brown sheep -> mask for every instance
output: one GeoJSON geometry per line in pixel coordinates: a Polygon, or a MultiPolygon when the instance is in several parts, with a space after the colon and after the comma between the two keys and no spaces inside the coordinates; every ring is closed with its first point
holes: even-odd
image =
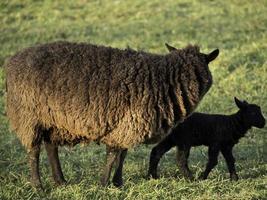
{"type": "Polygon", "coordinates": [[[207,64],[218,56],[219,51],[215,50],[208,55],[200,53],[198,47],[190,45],[183,49],[178,50],[166,44],[167,48],[172,52],[166,55],[160,55],[136,51],[130,49],[120,50],[114,48],[81,43],[55,42],[25,49],[17,53],[6,62],[7,108],[7,114],[12,128],[28,152],[31,174],[31,181],[34,186],[41,186],[39,171],[39,157],[41,141],[44,142],[52,170],[53,178],[58,185],[65,182],[58,158],[58,145],[74,145],[78,143],[96,141],[106,144],[108,149],[107,164],[101,179],[102,185],[107,185],[113,164],[118,162],[113,180],[115,185],[122,185],[122,165],[128,149],[141,143],[154,143],[165,137],[173,126],[183,120],[192,113],[202,98],[212,85],[212,77],[207,64]]]}

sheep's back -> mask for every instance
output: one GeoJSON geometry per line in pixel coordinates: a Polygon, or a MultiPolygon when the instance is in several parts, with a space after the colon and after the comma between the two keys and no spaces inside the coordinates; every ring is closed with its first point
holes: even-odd
{"type": "Polygon", "coordinates": [[[155,142],[166,136],[168,132],[174,125],[188,116],[195,108],[210,86],[200,87],[199,78],[195,76],[193,59],[198,63],[198,56],[186,58],[186,54],[182,60],[181,55],[174,55],[166,56],[128,50],[122,50],[106,47],[87,44],[78,44],[63,42],[49,44],[32,47],[19,52],[6,63],[7,85],[7,113],[13,128],[20,137],[24,146],[30,146],[30,141],[37,137],[35,127],[41,126],[47,129],[52,127],[56,130],[65,130],[56,136],[61,131],[53,131],[58,144],[63,137],[69,137],[68,141],[75,141],[80,138],[87,141],[94,140],[103,142],[112,146],[127,148],[143,142],[155,142]]]}
{"type": "MultiPolygon", "coordinates": [[[[18,132],[30,132],[25,130],[31,126],[33,130],[35,125],[40,124],[45,127],[49,128],[53,126],[66,131],[71,135],[77,135],[77,137],[85,137],[89,140],[101,140],[106,143],[112,143],[117,145],[128,146],[144,141],[145,135],[149,133],[156,132],[156,127],[154,123],[156,116],[155,106],[156,102],[153,96],[153,91],[149,66],[144,66],[144,55],[133,51],[121,50],[91,45],[64,43],[53,43],[29,48],[13,56],[6,64],[8,99],[7,97],[7,112],[13,127],[18,132]],[[18,118],[27,120],[27,122],[18,120],[18,118]],[[127,144],[123,144],[127,140],[127,144]]],[[[154,56],[149,56],[152,61],[154,56]]],[[[22,135],[28,133],[18,133],[22,135]]]]}

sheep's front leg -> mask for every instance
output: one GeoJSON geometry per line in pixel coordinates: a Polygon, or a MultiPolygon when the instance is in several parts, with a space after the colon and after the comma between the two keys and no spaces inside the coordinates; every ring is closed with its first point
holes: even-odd
{"type": "Polygon", "coordinates": [[[102,186],[107,186],[109,181],[110,176],[113,165],[118,158],[119,160],[120,155],[122,150],[121,149],[108,146],[106,146],[106,164],[102,175],[101,178],[100,182],[102,186]]]}
{"type": "Polygon", "coordinates": [[[52,175],[54,180],[57,185],[61,185],[66,183],[66,180],[64,178],[60,164],[59,158],[58,155],[58,146],[54,144],[53,144],[48,140],[44,140],[46,152],[47,152],[48,159],[52,170],[52,175]]]}
{"type": "Polygon", "coordinates": [[[221,149],[223,155],[226,161],[230,175],[230,179],[233,180],[237,181],[238,180],[238,176],[235,169],[235,158],[233,157],[232,150],[232,146],[226,146],[221,149]]]}
{"type": "Polygon", "coordinates": [[[158,164],[162,156],[168,151],[175,145],[172,141],[171,138],[168,137],[166,138],[153,148],[150,154],[150,158],[149,165],[148,175],[149,177],[152,176],[152,178],[156,179],[158,178],[157,171],[158,164]]]}
{"type": "Polygon", "coordinates": [[[38,188],[42,189],[42,186],[40,178],[39,169],[39,162],[40,148],[40,144],[37,144],[30,150],[28,154],[29,160],[29,164],[31,177],[30,181],[32,185],[36,188],[38,188]]]}
{"type": "Polygon", "coordinates": [[[127,154],[127,149],[123,149],[125,150],[121,150],[121,152],[116,161],[115,174],[114,172],[113,181],[112,179],[113,184],[117,187],[119,187],[123,185],[123,182],[122,173],[124,160],[127,154]]]}
{"type": "Polygon", "coordinates": [[[209,159],[207,164],[206,167],[205,171],[201,174],[199,178],[202,179],[207,179],[208,176],[211,170],[216,166],[218,162],[218,158],[219,150],[220,150],[219,146],[215,145],[214,146],[210,146],[208,150],[208,155],[209,159]]]}

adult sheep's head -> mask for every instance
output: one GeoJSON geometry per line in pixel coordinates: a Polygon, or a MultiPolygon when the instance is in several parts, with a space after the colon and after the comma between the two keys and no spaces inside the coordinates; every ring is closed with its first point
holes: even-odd
{"type": "Polygon", "coordinates": [[[185,48],[181,49],[177,49],[173,47],[166,43],[165,45],[170,52],[169,56],[172,61],[172,65],[174,65],[179,69],[179,74],[176,75],[178,79],[181,86],[181,92],[187,96],[187,98],[183,96],[185,107],[192,109],[185,109],[189,115],[188,111],[191,112],[196,108],[196,106],[202,98],[208,91],[212,84],[212,76],[208,66],[208,64],[216,58],[219,54],[219,50],[216,49],[210,53],[206,54],[200,52],[199,47],[194,45],[189,45],[185,48]]]}
{"type": "Polygon", "coordinates": [[[201,87],[202,85],[204,90],[205,87],[208,91],[212,83],[212,76],[209,69],[208,64],[216,58],[219,54],[219,49],[214,50],[208,54],[201,53],[198,46],[192,45],[188,45],[186,48],[182,49],[178,49],[166,43],[165,44],[170,53],[175,55],[179,55],[180,61],[181,63],[182,61],[182,65],[185,65],[192,68],[189,70],[194,70],[196,77],[199,81],[203,83],[203,86],[201,83],[201,87]]]}

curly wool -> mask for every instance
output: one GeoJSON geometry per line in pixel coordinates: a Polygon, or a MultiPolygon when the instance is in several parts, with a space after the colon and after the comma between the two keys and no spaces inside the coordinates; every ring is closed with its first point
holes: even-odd
{"type": "Polygon", "coordinates": [[[24,146],[29,150],[42,137],[40,129],[45,129],[52,142],[58,144],[68,144],[73,145],[80,142],[98,141],[114,147],[128,148],[140,143],[152,143],[160,140],[165,137],[173,126],[187,117],[194,110],[201,99],[211,86],[212,78],[207,65],[197,46],[189,46],[184,49],[164,55],[159,55],[127,49],[123,50],[107,47],[81,43],[55,42],[25,49],[10,58],[5,64],[7,87],[7,113],[12,128],[16,133],[24,146]]]}

